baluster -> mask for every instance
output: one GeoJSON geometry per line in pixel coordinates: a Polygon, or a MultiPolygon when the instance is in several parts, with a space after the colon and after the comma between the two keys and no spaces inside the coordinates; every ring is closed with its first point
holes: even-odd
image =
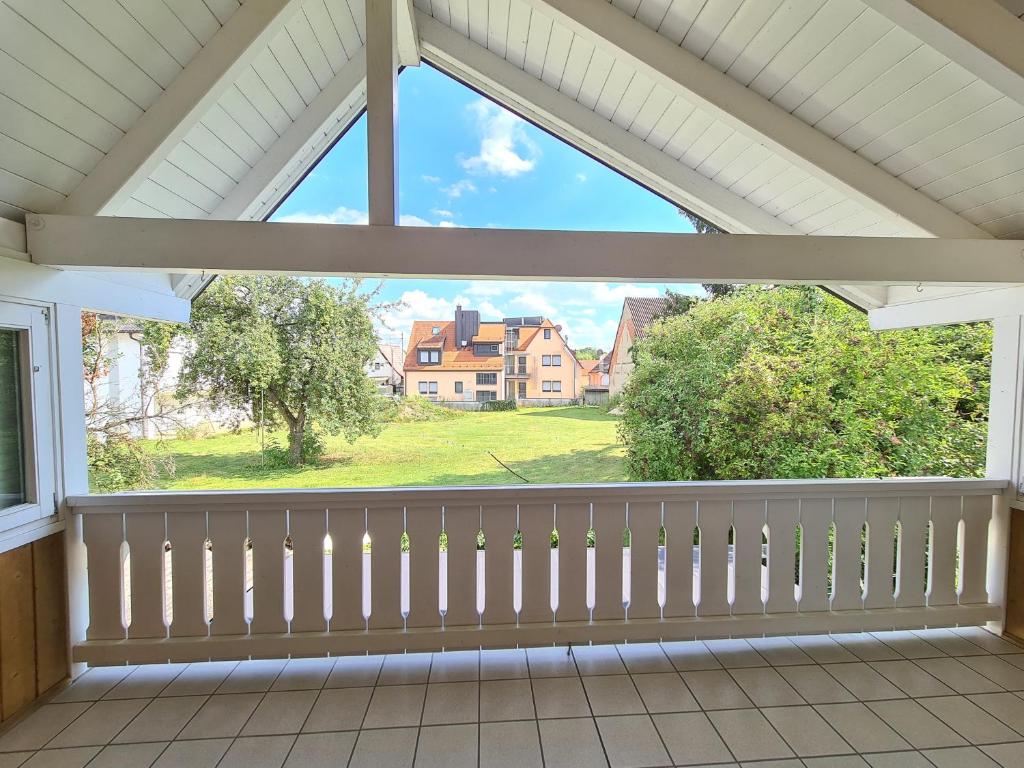
{"type": "Polygon", "coordinates": [[[557,524],[559,535],[559,589],[557,619],[560,622],[588,620],[589,616],[586,600],[587,577],[586,566],[586,540],[589,527],[589,507],[587,503],[558,503],[557,524]]]}
{"type": "Polygon", "coordinates": [[[735,502],[733,507],[735,592],[732,607],[732,614],[758,614],[764,612],[764,603],[762,599],[762,540],[763,530],[766,520],[766,502],[762,500],[740,500],[735,502]]]}
{"type": "MultiPolygon", "coordinates": [[[[439,539],[442,529],[442,508],[436,504],[406,508],[406,528],[410,541],[410,613],[407,620],[408,627],[441,627],[438,597],[439,593],[439,539]]],[[[454,579],[452,573],[452,509],[446,509],[444,515],[444,528],[448,536],[448,609],[450,613],[453,595],[463,587],[462,583],[454,579]]]]}
{"type": "Polygon", "coordinates": [[[513,540],[516,529],[516,513],[513,505],[485,505],[483,509],[483,528],[486,539],[486,603],[483,621],[489,625],[515,624],[516,618],[513,603],[513,540]]]}
{"type": "Polygon", "coordinates": [[[700,558],[699,563],[700,585],[700,601],[697,607],[697,615],[727,615],[731,612],[728,600],[728,536],[733,521],[732,502],[720,500],[700,501],[697,507],[697,525],[700,530],[700,558]]]}
{"type": "Polygon", "coordinates": [[[928,544],[929,499],[925,497],[901,497],[899,501],[899,521],[900,533],[898,555],[896,607],[911,607],[924,606],[926,602],[926,555],[928,544]]]}
{"type": "Polygon", "coordinates": [[[327,624],[324,614],[324,538],[327,532],[327,512],[323,509],[291,509],[289,517],[289,531],[293,544],[293,595],[294,615],[291,625],[291,632],[317,632],[326,630],[327,624]]]}
{"type": "Polygon", "coordinates": [[[167,636],[167,628],[164,622],[163,599],[163,554],[166,535],[165,516],[163,512],[134,512],[125,515],[125,531],[131,554],[131,572],[132,622],[128,629],[128,638],[157,638],[167,636]]]}
{"type": "Polygon", "coordinates": [[[666,603],[663,614],[666,618],[671,617],[695,616],[695,609],[693,598],[693,531],[696,525],[696,502],[670,502],[665,504],[664,523],[666,534],[666,603]]]}
{"type": "Polygon", "coordinates": [[[931,543],[929,554],[929,584],[927,602],[928,606],[951,605],[958,603],[955,589],[956,557],[958,528],[961,517],[962,496],[932,496],[930,517],[932,526],[931,543]]]}
{"type": "Polygon", "coordinates": [[[328,515],[328,531],[332,540],[332,615],[329,627],[333,631],[364,629],[366,624],[362,611],[362,579],[363,537],[365,532],[366,512],[361,508],[330,508],[328,515]]]}
{"type": "Polygon", "coordinates": [[[829,607],[828,584],[828,534],[832,521],[832,499],[805,499],[800,502],[800,523],[802,528],[801,545],[801,572],[799,610],[803,612],[827,611],[829,607]]]}
{"type": "Polygon", "coordinates": [[[370,508],[368,514],[368,531],[371,538],[371,614],[368,626],[372,629],[387,629],[404,627],[401,612],[401,537],[404,530],[403,512],[402,508],[370,508]]]}
{"type": "Polygon", "coordinates": [[[895,603],[893,587],[894,531],[899,512],[898,500],[891,498],[874,498],[868,500],[867,515],[868,532],[867,545],[867,562],[865,570],[865,586],[864,607],[868,609],[894,607],[895,603]]]}
{"type": "Polygon", "coordinates": [[[862,498],[836,498],[834,507],[835,537],[833,549],[833,592],[831,600],[831,610],[859,609],[863,607],[863,597],[861,585],[861,539],[862,529],[866,519],[866,500],[862,498]]]}
{"type": "Polygon", "coordinates": [[[765,612],[772,613],[796,612],[797,608],[795,593],[795,566],[796,560],[795,537],[796,528],[799,518],[799,502],[795,500],[769,500],[767,508],[768,542],[768,598],[765,612]]]}
{"type": "Polygon", "coordinates": [[[984,603],[988,601],[986,586],[987,570],[988,529],[992,515],[992,496],[964,496],[963,501],[963,519],[964,527],[963,546],[960,557],[961,576],[959,601],[961,604],[984,603]]]}
{"type": "Polygon", "coordinates": [[[126,634],[122,623],[121,610],[122,580],[120,548],[124,538],[124,513],[90,513],[83,516],[83,538],[87,548],[89,603],[89,625],[87,631],[87,640],[111,639],[123,639],[126,634]]]}
{"type": "MultiPolygon", "coordinates": [[[[475,626],[480,622],[476,607],[476,539],[480,521],[479,506],[447,507],[445,517],[445,525],[448,536],[448,607],[444,626],[475,626]]],[[[434,583],[437,584],[436,565],[434,583]]],[[[436,607],[436,594],[433,601],[436,607]]]]}
{"type": "Polygon", "coordinates": [[[286,514],[284,510],[262,510],[249,513],[249,529],[253,547],[253,617],[250,630],[253,634],[268,633],[283,633],[288,630],[284,615],[284,543],[287,535],[286,514]]]}
{"type": "Polygon", "coordinates": [[[206,513],[195,511],[174,511],[167,514],[167,527],[168,539],[171,545],[173,618],[169,633],[173,637],[195,637],[209,635],[209,628],[205,616],[205,576],[204,572],[205,544],[207,536],[206,513]]]}
{"type": "Polygon", "coordinates": [[[550,539],[554,524],[554,515],[552,503],[545,504],[524,504],[520,506],[520,530],[523,538],[522,573],[522,608],[520,614],[520,623],[552,622],[552,613],[550,605],[550,539]]]}
{"type": "Polygon", "coordinates": [[[594,503],[593,522],[596,539],[596,601],[593,613],[593,620],[624,619],[624,613],[622,602],[622,579],[623,535],[626,523],[624,502],[619,501],[594,503]]]}
{"type": "Polygon", "coordinates": [[[239,635],[248,633],[248,626],[244,614],[244,542],[247,535],[245,511],[232,511],[212,510],[209,515],[209,534],[213,547],[213,587],[214,603],[213,620],[210,626],[211,633],[215,635],[239,635]]]}
{"type": "Polygon", "coordinates": [[[631,599],[628,613],[629,619],[658,618],[662,614],[658,601],[658,539],[661,526],[661,504],[656,501],[630,503],[629,526],[631,533],[631,599]]]}

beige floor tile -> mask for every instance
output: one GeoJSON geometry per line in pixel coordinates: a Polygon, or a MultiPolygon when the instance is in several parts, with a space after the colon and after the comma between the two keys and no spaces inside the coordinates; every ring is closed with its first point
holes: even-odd
{"type": "Polygon", "coordinates": [[[451,651],[440,653],[434,653],[429,678],[430,683],[458,682],[475,681],[479,679],[479,673],[480,655],[478,651],[451,651]]]}
{"type": "Polygon", "coordinates": [[[743,639],[722,639],[718,640],[708,640],[703,643],[711,651],[722,666],[729,669],[736,668],[761,667],[767,666],[768,662],[759,654],[743,639]]]}
{"type": "Polygon", "coordinates": [[[295,734],[301,730],[307,716],[316,700],[318,692],[309,690],[291,691],[271,692],[266,694],[242,730],[241,736],[259,736],[295,734]]]}
{"type": "Polygon", "coordinates": [[[867,662],[874,661],[900,660],[902,657],[889,647],[875,638],[869,633],[848,633],[846,634],[835,634],[831,636],[833,640],[839,643],[859,660],[867,662]]]}
{"type": "Polygon", "coordinates": [[[384,660],[384,656],[348,656],[338,658],[325,684],[325,688],[358,687],[373,686],[376,682],[384,660]]]}
{"type": "Polygon", "coordinates": [[[335,664],[335,660],[326,658],[308,658],[289,660],[274,682],[270,690],[275,691],[314,690],[322,688],[326,682],[335,664]]]}
{"type": "Polygon", "coordinates": [[[704,713],[686,713],[654,715],[653,720],[664,742],[675,765],[692,765],[732,761],[732,755],[704,713]]]}
{"type": "Polygon", "coordinates": [[[632,715],[595,718],[608,760],[612,768],[646,768],[650,766],[662,766],[670,764],[670,759],[650,716],[646,715],[632,715]]]}
{"type": "Polygon", "coordinates": [[[493,680],[516,679],[529,677],[529,671],[525,649],[506,650],[502,649],[481,651],[481,680],[493,680]]]}
{"type": "Polygon", "coordinates": [[[530,680],[481,681],[480,692],[480,700],[481,722],[506,720],[535,719],[535,713],[530,680]]]}
{"type": "Polygon", "coordinates": [[[277,735],[273,736],[261,736],[236,738],[219,764],[217,768],[281,768],[296,738],[294,735],[277,735]]]}
{"type": "Polygon", "coordinates": [[[720,669],[721,665],[704,643],[699,641],[683,641],[662,643],[662,648],[676,669],[681,672],[686,671],[692,671],[720,669]]]}
{"type": "Polygon", "coordinates": [[[1004,744],[1002,745],[992,745],[982,746],[981,750],[994,760],[997,764],[1003,768],[1020,768],[1024,763],[1019,744],[1004,744]]]}
{"type": "Polygon", "coordinates": [[[478,755],[478,725],[474,723],[425,727],[420,729],[418,743],[416,749],[415,768],[476,768],[478,755]]]}
{"type": "Polygon", "coordinates": [[[546,648],[531,648],[527,650],[530,676],[535,678],[546,677],[577,676],[578,672],[572,656],[565,647],[550,647],[546,648]]]}
{"type": "Polygon", "coordinates": [[[899,661],[872,662],[870,666],[911,697],[944,695],[950,695],[956,692],[912,662],[903,660],[899,661]]]}
{"type": "Polygon", "coordinates": [[[808,666],[792,666],[780,668],[776,671],[810,704],[824,703],[832,703],[856,700],[854,696],[819,666],[810,665],[808,666]]]}
{"type": "Polygon", "coordinates": [[[262,693],[268,691],[286,664],[286,660],[248,660],[240,662],[217,689],[217,694],[242,693],[262,693]]]}
{"type": "Polygon", "coordinates": [[[608,765],[594,720],[590,718],[578,718],[555,721],[543,721],[539,723],[541,742],[545,768],[596,768],[608,765]]]}
{"type": "Polygon", "coordinates": [[[917,752],[892,752],[877,754],[865,754],[864,758],[872,768],[934,768],[933,764],[928,761],[924,756],[917,752]]]}
{"type": "Polygon", "coordinates": [[[347,765],[357,737],[357,732],[336,732],[332,733],[319,733],[299,735],[292,747],[285,764],[285,768],[336,768],[347,765]]]}
{"type": "Polygon", "coordinates": [[[0,751],[7,752],[34,750],[41,748],[90,707],[90,702],[76,702],[72,703],[48,704],[29,714],[0,737],[0,751]]]}
{"type": "Polygon", "coordinates": [[[617,676],[606,676],[586,677],[582,679],[591,708],[595,716],[636,714],[645,713],[646,709],[629,675],[619,675],[617,676]]]}
{"type": "Polygon", "coordinates": [[[801,762],[802,768],[869,768],[868,764],[860,755],[840,755],[834,756],[804,758],[801,762]]]}
{"type": "Polygon", "coordinates": [[[154,768],[214,768],[231,746],[232,740],[224,738],[189,741],[179,740],[170,744],[154,765],[154,768]]]}
{"type": "Polygon", "coordinates": [[[1006,724],[1020,733],[1024,733],[1024,700],[1011,693],[993,693],[968,696],[968,699],[1006,724]]]}
{"type": "Polygon", "coordinates": [[[361,726],[373,691],[373,688],[340,688],[336,689],[325,689],[319,692],[317,699],[302,728],[303,733],[358,730],[361,726]]]}
{"type": "Polygon", "coordinates": [[[891,751],[908,750],[910,745],[864,704],[860,703],[818,704],[815,709],[853,748],[861,752],[878,751],[891,751]]]}
{"type": "Polygon", "coordinates": [[[106,745],[150,702],[146,699],[128,699],[97,702],[47,744],[48,748],[106,745]]]}
{"type": "Polygon", "coordinates": [[[926,658],[916,660],[916,664],[937,679],[958,693],[963,694],[972,694],[998,692],[1004,689],[957,659],[948,657],[926,658]]]}
{"type": "Polygon", "coordinates": [[[156,760],[167,746],[168,742],[151,742],[143,744],[114,744],[103,748],[89,764],[89,768],[149,768],[156,760]]]}
{"type": "Polygon", "coordinates": [[[589,717],[591,712],[580,678],[541,678],[532,681],[533,694],[538,718],[566,718],[589,717]]]}
{"type": "Polygon", "coordinates": [[[724,670],[697,671],[681,672],[682,678],[702,708],[706,710],[719,709],[731,709],[753,706],[734,679],[724,670]]]}
{"type": "Polygon", "coordinates": [[[980,627],[960,627],[949,630],[993,654],[1022,653],[1024,648],[980,627]]]}
{"type": "Polygon", "coordinates": [[[203,662],[191,664],[183,671],[161,692],[160,696],[175,696],[213,694],[235,668],[239,662],[203,662]]]}
{"type": "Polygon", "coordinates": [[[846,754],[855,751],[829,725],[814,709],[808,706],[765,708],[761,712],[797,755],[803,757],[846,754]]]}
{"type": "Polygon", "coordinates": [[[775,669],[768,667],[753,667],[730,670],[731,675],[740,686],[751,701],[758,707],[802,704],[806,703],[775,669]]]}
{"type": "Polygon", "coordinates": [[[433,683],[428,685],[423,712],[422,725],[469,723],[478,722],[479,712],[479,683],[475,682],[466,682],[433,683]]]}
{"type": "Polygon", "coordinates": [[[900,698],[904,698],[905,694],[897,687],[867,664],[862,662],[822,665],[825,670],[860,701],[900,698]]]}
{"type": "Polygon", "coordinates": [[[614,645],[595,645],[591,646],[573,646],[573,655],[580,675],[588,676],[612,674],[626,674],[627,670],[618,651],[614,645]]]}
{"type": "Polygon", "coordinates": [[[963,656],[984,655],[986,651],[947,629],[925,629],[923,630],[914,630],[914,634],[948,655],[956,657],[963,656]]]}
{"type": "Polygon", "coordinates": [[[114,743],[131,743],[173,740],[206,701],[205,695],[191,697],[173,697],[152,700],[114,739],[114,743]]]}
{"type": "Polygon", "coordinates": [[[135,698],[151,698],[156,696],[182,672],[189,665],[185,664],[153,664],[140,666],[133,672],[104,694],[103,698],[108,699],[135,698]]]}
{"type": "Polygon", "coordinates": [[[989,679],[997,683],[1003,688],[1007,690],[1019,691],[1024,690],[1024,669],[1009,663],[1002,658],[995,656],[974,656],[961,659],[962,663],[989,679]]]}
{"type": "Polygon", "coordinates": [[[81,747],[57,749],[49,749],[35,753],[28,761],[23,764],[23,768],[83,768],[102,749],[96,745],[87,747],[81,747]]]}
{"type": "Polygon", "coordinates": [[[891,701],[872,702],[867,705],[884,721],[914,747],[918,749],[966,745],[965,740],[914,700],[898,700],[891,701]]]}
{"type": "Polygon", "coordinates": [[[642,674],[633,676],[633,681],[649,713],[681,712],[695,711],[700,708],[696,700],[683,682],[679,674],[675,672],[662,673],[642,674]]]}
{"type": "Polygon", "coordinates": [[[785,637],[768,637],[764,638],[753,638],[747,639],[748,644],[764,659],[773,666],[784,666],[809,664],[814,661],[785,637]]]}
{"type": "Polygon", "coordinates": [[[512,765],[518,768],[541,768],[542,762],[537,722],[532,721],[500,723],[481,723],[480,728],[480,768],[505,768],[512,765]]]}
{"type": "Polygon", "coordinates": [[[980,707],[962,696],[918,699],[919,703],[965,738],[972,744],[988,744],[1023,740],[1021,736],[980,707]]]}
{"type": "Polygon", "coordinates": [[[816,662],[820,664],[830,663],[853,662],[859,659],[842,645],[827,635],[810,635],[808,636],[794,636],[789,638],[791,642],[802,650],[816,662]]]}
{"type": "Polygon", "coordinates": [[[0,753],[0,768],[18,768],[34,754],[33,752],[12,752],[8,753],[0,753]]]}
{"type": "Polygon", "coordinates": [[[885,631],[872,633],[876,638],[883,642],[903,657],[909,659],[918,659],[942,657],[946,655],[935,646],[930,644],[912,632],[905,630],[885,631]]]}
{"type": "Polygon", "coordinates": [[[401,686],[387,686],[377,687],[372,695],[363,728],[381,728],[418,726],[422,714],[426,685],[405,685],[401,686]]]}
{"type": "Polygon", "coordinates": [[[413,654],[405,654],[389,655],[385,657],[378,680],[377,685],[399,685],[422,684],[428,681],[432,656],[428,653],[415,653],[413,654]]]}
{"type": "Polygon", "coordinates": [[[248,694],[218,694],[210,697],[179,735],[178,739],[195,739],[236,737],[262,699],[263,694],[257,693],[248,694]]]}
{"type": "Polygon", "coordinates": [[[348,768],[408,768],[412,767],[416,746],[418,728],[390,728],[382,730],[360,730],[348,768]]]}
{"type": "Polygon", "coordinates": [[[62,703],[92,701],[99,699],[137,669],[135,666],[120,666],[116,667],[92,667],[79,677],[70,685],[54,697],[53,703],[62,703]]]}
{"type": "Polygon", "coordinates": [[[728,710],[707,713],[709,718],[732,753],[739,761],[779,759],[792,757],[793,753],[758,710],[728,710]]]}
{"type": "Polygon", "coordinates": [[[921,753],[938,768],[998,768],[998,763],[979,749],[975,747],[960,747],[947,749],[926,750],[921,753]]]}
{"type": "Polygon", "coordinates": [[[622,660],[630,674],[636,674],[666,672],[674,671],[674,667],[658,643],[630,643],[617,645],[617,649],[622,660]]]}

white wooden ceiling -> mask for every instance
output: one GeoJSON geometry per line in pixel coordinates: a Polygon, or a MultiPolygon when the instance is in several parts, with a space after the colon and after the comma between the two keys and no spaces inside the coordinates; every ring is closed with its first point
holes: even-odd
{"type": "MultiPolygon", "coordinates": [[[[627,24],[642,24],[919,193],[995,237],[1024,238],[1024,107],[859,0],[612,0],[627,24]]],[[[20,219],[26,211],[53,212],[240,8],[237,0],[5,0],[0,5],[0,216],[20,219]]],[[[921,235],[897,212],[883,211],[771,148],[755,134],[716,114],[683,90],[666,87],[603,44],[576,33],[540,0],[414,0],[417,9],[472,43],[473,49],[526,73],[537,83],[641,142],[665,173],[694,172],[776,224],[779,231],[832,235],[921,235]]],[[[340,119],[283,162],[273,184],[243,189],[258,205],[224,204],[362,48],[365,37],[364,0],[305,0],[269,42],[114,213],[134,216],[200,218],[224,214],[260,216],[288,189],[288,184],[349,122],[340,119]]],[[[355,88],[338,98],[338,114],[355,115],[365,99],[365,89],[355,88]]],[[[1024,16],[1023,0],[999,0],[1013,14],[1024,16]]],[[[885,301],[876,291],[864,303],[885,301]]],[[[522,92],[518,101],[531,104],[531,94],[522,92]]]]}

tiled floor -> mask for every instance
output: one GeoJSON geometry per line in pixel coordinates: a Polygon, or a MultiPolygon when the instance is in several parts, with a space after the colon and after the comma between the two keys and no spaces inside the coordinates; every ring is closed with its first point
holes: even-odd
{"type": "Polygon", "coordinates": [[[562,648],[326,659],[269,660],[92,669],[51,701],[0,734],[0,768],[214,768],[349,767],[576,766],[760,765],[766,768],[871,766],[875,768],[1024,766],[1024,650],[977,628],[847,635],[575,648],[571,656],[562,648]]]}

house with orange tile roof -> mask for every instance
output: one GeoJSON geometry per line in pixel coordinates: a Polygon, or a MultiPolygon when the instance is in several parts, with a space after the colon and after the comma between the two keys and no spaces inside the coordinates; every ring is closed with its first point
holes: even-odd
{"type": "Polygon", "coordinates": [[[563,337],[560,327],[543,317],[511,317],[496,321],[481,321],[479,312],[457,306],[453,320],[418,320],[413,323],[405,360],[406,394],[422,396],[437,402],[483,402],[502,399],[514,400],[523,405],[559,405],[577,401],[587,380],[579,363],[563,337]]]}

